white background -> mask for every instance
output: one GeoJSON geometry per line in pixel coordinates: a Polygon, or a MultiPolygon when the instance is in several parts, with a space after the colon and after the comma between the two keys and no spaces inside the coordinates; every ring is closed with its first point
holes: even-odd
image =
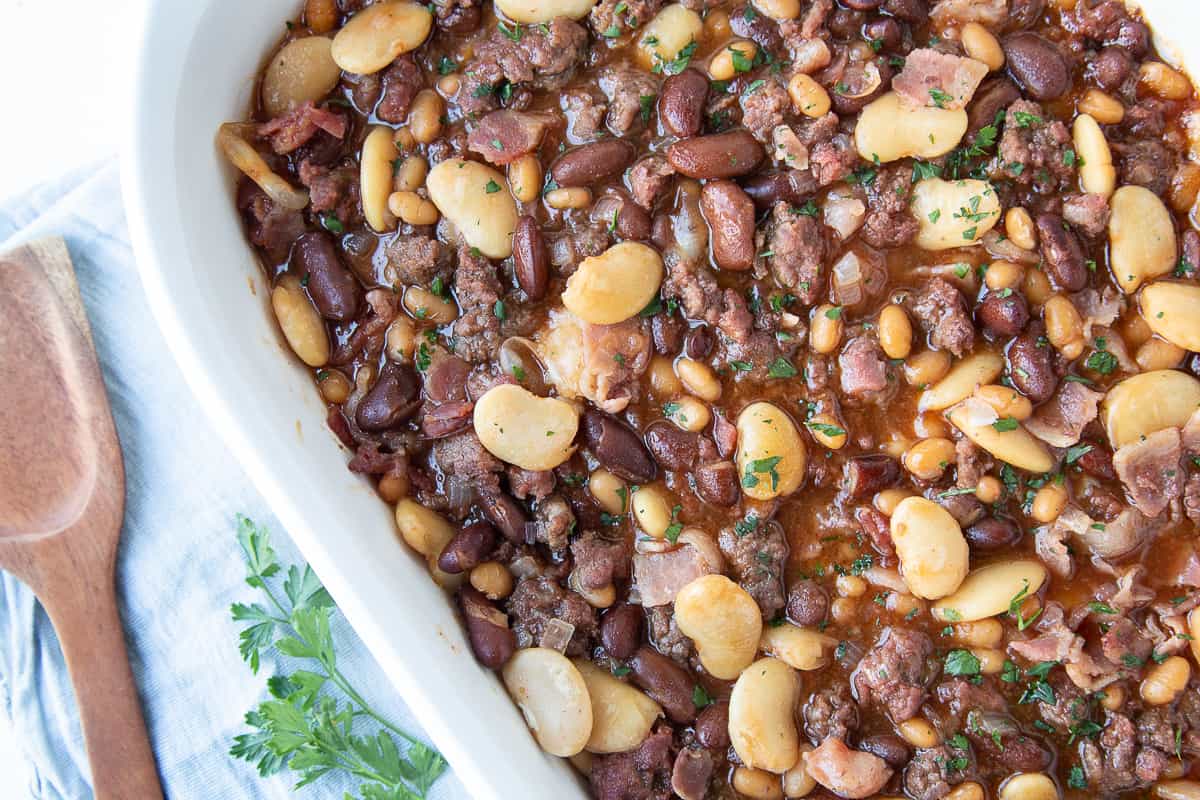
{"type": "MultiPolygon", "coordinates": [[[[0,199],[81,165],[105,158],[117,152],[125,119],[129,68],[143,0],[0,0],[0,75],[4,75],[4,110],[0,118],[0,199]]],[[[28,774],[6,717],[0,712],[0,798],[27,798],[28,774]]]]}

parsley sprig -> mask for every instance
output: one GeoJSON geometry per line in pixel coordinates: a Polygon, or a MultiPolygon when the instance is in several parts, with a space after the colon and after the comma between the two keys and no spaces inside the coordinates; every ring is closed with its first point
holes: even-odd
{"type": "Polygon", "coordinates": [[[346,794],[347,800],[422,800],[448,766],[441,754],[388,721],[369,705],[339,669],[330,623],[335,603],[308,565],[283,568],[270,544],[269,532],[244,516],[238,515],[238,537],[247,567],[247,584],[262,591],[267,603],[235,603],[231,609],[234,621],[250,623],[240,634],[240,653],[257,674],[264,653],[273,649],[286,657],[316,661],[316,669],[275,675],[267,681],[272,698],[246,714],[246,723],[254,730],[236,737],[229,754],[254,764],[263,778],[288,770],[298,774],[297,790],[329,774],[343,773],[361,779],[356,795],[346,794]],[[366,724],[375,732],[357,736],[353,730],[366,724]],[[282,574],[282,596],[278,591],[282,574]],[[396,742],[404,742],[404,753],[396,742]]]}

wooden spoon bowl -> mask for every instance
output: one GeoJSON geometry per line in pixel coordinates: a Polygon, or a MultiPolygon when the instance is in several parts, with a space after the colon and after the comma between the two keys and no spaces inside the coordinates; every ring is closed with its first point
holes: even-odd
{"type": "Polygon", "coordinates": [[[96,797],[102,800],[151,800],[163,796],[130,668],[115,596],[115,557],[123,517],[125,482],[121,451],[70,260],[62,239],[40,241],[0,256],[0,426],[0,566],[28,584],[45,607],[58,634],[76,692],[96,797]]]}

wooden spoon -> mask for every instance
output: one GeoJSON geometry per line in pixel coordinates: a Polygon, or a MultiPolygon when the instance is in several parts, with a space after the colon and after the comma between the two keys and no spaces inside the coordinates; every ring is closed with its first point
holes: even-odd
{"type": "Polygon", "coordinates": [[[0,256],[0,565],[28,584],[45,607],[58,634],[75,689],[97,800],[152,800],[163,797],[129,662],[115,595],[115,557],[123,516],[125,482],[121,452],[68,252],[61,238],[37,242],[0,256]]]}

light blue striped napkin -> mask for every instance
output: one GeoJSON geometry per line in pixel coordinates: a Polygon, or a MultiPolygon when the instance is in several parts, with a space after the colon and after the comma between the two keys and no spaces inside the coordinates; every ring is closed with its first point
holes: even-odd
{"type": "MultiPolygon", "coordinates": [[[[131,656],[165,790],[169,798],[342,798],[347,785],[327,778],[292,795],[288,776],[260,780],[252,766],[227,756],[233,736],[244,731],[242,715],[266,697],[265,682],[276,666],[268,659],[256,678],[240,659],[237,646],[239,628],[229,619],[231,602],[260,600],[247,584],[234,530],[234,516],[241,512],[272,528],[274,546],[283,562],[298,563],[301,557],[208,424],[166,348],[143,294],[128,240],[115,161],[79,171],[0,204],[0,251],[44,235],[64,236],[73,259],[123,448],[128,481],[126,515],[118,566],[119,593],[131,656]]],[[[47,800],[91,798],[88,767],[68,674],[50,622],[30,591],[10,576],[0,573],[0,711],[10,718],[33,775],[27,796],[47,800]]],[[[399,696],[343,619],[337,615],[334,626],[340,668],[369,700],[402,728],[423,735],[399,696]]],[[[430,794],[437,800],[467,798],[467,792],[448,772],[430,794]]]]}

